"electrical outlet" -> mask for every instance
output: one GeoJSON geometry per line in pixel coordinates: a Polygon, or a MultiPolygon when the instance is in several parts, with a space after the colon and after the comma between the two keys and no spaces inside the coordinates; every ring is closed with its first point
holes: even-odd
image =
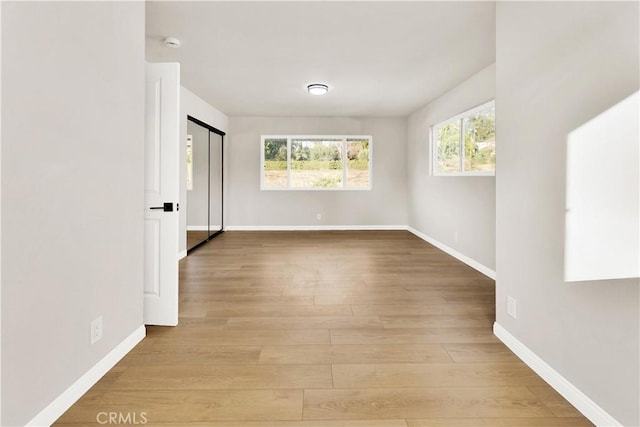
{"type": "Polygon", "coordinates": [[[91,344],[95,343],[101,339],[103,334],[103,317],[99,316],[91,322],[91,344]]]}
{"type": "Polygon", "coordinates": [[[507,298],[507,314],[511,316],[511,317],[515,319],[516,317],[516,308],[517,304],[516,299],[513,298],[509,296],[507,298]]]}
{"type": "Polygon", "coordinates": [[[322,215],[321,213],[317,213],[316,215],[316,219],[319,221],[323,220],[322,219],[322,215]]]}
{"type": "Polygon", "coordinates": [[[454,241],[457,242],[458,242],[458,233],[456,230],[454,233],[454,241]]]}

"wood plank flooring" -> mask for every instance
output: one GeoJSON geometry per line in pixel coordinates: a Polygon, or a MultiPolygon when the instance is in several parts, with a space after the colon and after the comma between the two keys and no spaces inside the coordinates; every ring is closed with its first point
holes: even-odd
{"type": "Polygon", "coordinates": [[[207,239],[209,235],[209,231],[200,231],[190,230],[186,232],[187,238],[186,248],[189,249],[195,246],[201,242],[207,239]]]}
{"type": "Polygon", "coordinates": [[[55,426],[100,425],[96,417],[100,412],[145,415],[146,425],[168,426],[255,427],[365,427],[588,426],[592,425],[492,335],[495,306],[493,281],[403,230],[368,232],[226,232],[180,262],[180,325],[174,328],[147,327],[147,337],[59,419],[55,426]]]}

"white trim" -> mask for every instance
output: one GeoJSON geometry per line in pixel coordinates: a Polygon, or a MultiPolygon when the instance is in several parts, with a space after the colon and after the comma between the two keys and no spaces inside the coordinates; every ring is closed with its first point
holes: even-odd
{"type": "Polygon", "coordinates": [[[86,372],[30,421],[25,425],[30,426],[38,426],[51,425],[81,397],[117,363],[145,337],[145,326],[141,325],[98,362],[86,372]]]}
{"type": "Polygon", "coordinates": [[[208,228],[207,225],[188,225],[187,227],[187,231],[210,231],[214,232],[220,229],[221,229],[221,225],[212,224],[208,228]]]}
{"type": "Polygon", "coordinates": [[[574,385],[565,378],[525,345],[512,335],[503,327],[495,321],[493,328],[494,335],[498,338],[526,364],[553,388],[575,407],[587,418],[597,426],[622,426],[622,424],[615,419],[574,385]]]}
{"type": "Polygon", "coordinates": [[[187,250],[184,250],[178,253],[178,260],[181,260],[187,256],[187,250]]]}
{"type": "Polygon", "coordinates": [[[434,172],[432,176],[439,177],[484,177],[486,176],[491,177],[495,177],[495,171],[469,171],[467,172],[456,172],[444,173],[434,172]]]}
{"type": "Polygon", "coordinates": [[[225,227],[225,231],[371,231],[394,230],[407,230],[407,226],[403,225],[301,225],[297,226],[287,225],[263,225],[259,226],[253,225],[229,225],[225,227]]]}
{"type": "Polygon", "coordinates": [[[429,236],[409,226],[406,229],[413,234],[429,243],[466,264],[492,279],[496,280],[496,272],[473,259],[465,255],[429,236]]]}
{"type": "Polygon", "coordinates": [[[339,191],[372,191],[373,187],[365,187],[357,188],[351,187],[347,188],[335,187],[299,187],[301,188],[295,187],[290,188],[280,187],[276,187],[272,188],[264,188],[260,191],[339,191]]]}

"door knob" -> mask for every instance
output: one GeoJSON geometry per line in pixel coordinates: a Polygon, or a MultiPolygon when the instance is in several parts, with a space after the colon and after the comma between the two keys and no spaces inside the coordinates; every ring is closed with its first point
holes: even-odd
{"type": "Polygon", "coordinates": [[[165,212],[173,212],[173,203],[171,202],[165,202],[164,201],[163,206],[155,207],[150,207],[151,210],[158,210],[162,209],[165,212]]]}

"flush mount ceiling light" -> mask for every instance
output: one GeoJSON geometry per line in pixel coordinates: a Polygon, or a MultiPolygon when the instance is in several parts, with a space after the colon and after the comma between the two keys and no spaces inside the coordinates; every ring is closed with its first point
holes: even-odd
{"type": "Polygon", "coordinates": [[[327,93],[328,91],[328,87],[326,84],[314,83],[316,84],[311,84],[307,86],[307,89],[310,94],[317,95],[323,95],[327,93]]]}
{"type": "Polygon", "coordinates": [[[173,48],[179,48],[181,43],[179,39],[172,37],[166,37],[163,41],[166,47],[173,48]]]}

